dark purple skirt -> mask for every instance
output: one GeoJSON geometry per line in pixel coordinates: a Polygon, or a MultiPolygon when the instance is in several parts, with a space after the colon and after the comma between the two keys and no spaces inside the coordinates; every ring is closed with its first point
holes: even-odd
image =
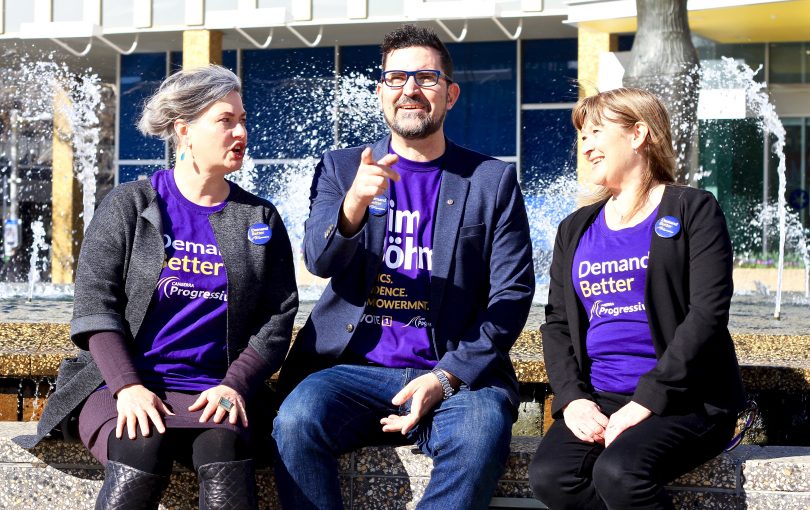
{"type": "MultiPolygon", "coordinates": [[[[105,466],[107,462],[107,445],[110,433],[115,429],[118,415],[115,399],[109,389],[105,387],[93,393],[85,402],[79,416],[78,426],[80,439],[94,457],[105,466]]],[[[204,424],[198,421],[203,411],[189,412],[188,408],[198,397],[200,393],[187,393],[167,391],[158,394],[165,404],[174,412],[175,416],[167,415],[163,417],[166,428],[186,428],[190,429],[225,428],[245,436],[245,442],[249,441],[248,432],[240,423],[233,425],[227,422],[227,418],[221,423],[215,423],[210,420],[204,424]]],[[[154,429],[154,424],[150,423],[150,430],[154,429]]],[[[125,427],[124,438],[128,434],[125,427]]]]}

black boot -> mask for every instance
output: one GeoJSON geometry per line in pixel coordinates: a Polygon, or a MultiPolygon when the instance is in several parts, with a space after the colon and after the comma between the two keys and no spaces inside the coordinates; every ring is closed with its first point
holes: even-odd
{"type": "Polygon", "coordinates": [[[200,510],[257,510],[257,502],[253,461],[249,460],[225,462],[217,462],[205,464],[198,468],[198,474],[200,486],[199,505],[200,510]]]}
{"type": "Polygon", "coordinates": [[[105,476],[103,484],[96,501],[95,510],[157,510],[163,493],[169,482],[169,477],[148,473],[127,465],[113,461],[108,461],[105,471],[105,476]]]}

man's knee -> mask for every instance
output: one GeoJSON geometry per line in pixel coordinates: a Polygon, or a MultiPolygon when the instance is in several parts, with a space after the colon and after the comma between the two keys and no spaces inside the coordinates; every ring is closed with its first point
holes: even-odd
{"type": "Polygon", "coordinates": [[[323,429],[323,419],[317,396],[310,392],[308,386],[300,385],[283,401],[273,422],[273,436],[277,442],[285,442],[318,434],[323,429]]]}

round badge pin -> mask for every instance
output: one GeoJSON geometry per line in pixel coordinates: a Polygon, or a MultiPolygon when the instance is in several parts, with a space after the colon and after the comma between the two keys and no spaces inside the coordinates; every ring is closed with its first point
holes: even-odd
{"type": "Polygon", "coordinates": [[[664,216],[657,221],[654,228],[657,235],[663,238],[671,238],[678,234],[681,228],[679,220],[672,216],[664,216]]]}
{"type": "Polygon", "coordinates": [[[375,196],[368,208],[370,213],[375,216],[382,216],[387,214],[388,208],[388,200],[386,196],[382,195],[377,195],[379,196],[375,196]]]}
{"type": "Polygon", "coordinates": [[[247,236],[250,241],[255,244],[260,245],[266,244],[272,237],[272,231],[268,224],[261,223],[257,223],[249,227],[247,236]]]}

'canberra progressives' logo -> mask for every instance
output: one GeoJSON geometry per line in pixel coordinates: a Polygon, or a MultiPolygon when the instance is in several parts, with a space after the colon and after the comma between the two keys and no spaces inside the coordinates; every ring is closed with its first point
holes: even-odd
{"type": "Polygon", "coordinates": [[[431,325],[425,317],[419,316],[414,316],[405,324],[403,324],[402,328],[409,327],[414,327],[422,329],[422,328],[431,327],[431,325]]]}
{"type": "Polygon", "coordinates": [[[591,307],[589,320],[592,321],[596,317],[600,319],[606,317],[616,317],[623,314],[637,312],[646,310],[645,304],[642,302],[638,302],[634,305],[622,306],[615,306],[615,303],[611,302],[603,302],[600,300],[596,300],[591,307]]]}
{"type": "Polygon", "coordinates": [[[171,293],[169,288],[174,281],[179,281],[179,277],[175,276],[168,276],[160,279],[157,286],[162,292],[166,298],[169,298],[171,293]]]}

